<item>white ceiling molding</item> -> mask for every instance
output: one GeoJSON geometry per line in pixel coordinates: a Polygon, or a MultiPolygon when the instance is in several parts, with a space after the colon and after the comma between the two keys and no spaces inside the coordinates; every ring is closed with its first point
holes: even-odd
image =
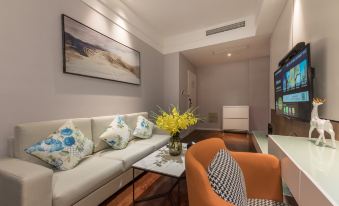
{"type": "MultiPolygon", "coordinates": [[[[246,10],[240,10],[238,11],[248,12],[249,16],[233,19],[229,17],[228,21],[222,22],[218,22],[217,25],[208,25],[202,28],[204,24],[199,25],[199,29],[193,30],[189,30],[185,32],[178,32],[175,34],[167,34],[160,30],[158,26],[166,26],[159,21],[148,22],[142,17],[148,17],[149,21],[153,21],[155,17],[151,18],[145,10],[140,13],[134,11],[133,9],[140,9],[137,4],[131,4],[130,0],[128,5],[124,0],[81,0],[87,5],[109,19],[117,25],[145,42],[163,54],[183,51],[197,48],[204,47],[237,40],[249,38],[260,35],[265,35],[270,34],[273,30],[276,22],[285,4],[286,0],[257,0],[257,5],[252,11],[246,10]],[[206,36],[206,30],[207,30],[246,20],[246,27],[206,36]]],[[[162,8],[167,15],[173,16],[170,9],[174,12],[178,10],[174,10],[176,3],[173,7],[169,1],[165,4],[170,4],[171,8],[162,8]]],[[[145,5],[142,9],[157,9],[156,5],[145,5]]],[[[173,27],[181,23],[175,18],[168,23],[173,23],[173,27]]],[[[199,23],[199,18],[194,22],[191,18],[189,23],[199,23]]],[[[189,10],[193,8],[180,8],[181,5],[177,5],[178,8],[189,10]]],[[[155,10],[157,15],[162,15],[161,11],[155,10]]],[[[208,18],[208,13],[201,17],[208,18]]],[[[146,2],[160,3],[149,0],[146,2]]],[[[167,21],[165,14],[162,18],[167,21]]],[[[238,5],[237,9],[243,9],[238,5]]],[[[213,4],[211,8],[216,7],[213,4]]],[[[240,5],[244,4],[244,0],[240,5]]],[[[253,3],[252,0],[248,3],[253,3]]]]}
{"type": "Polygon", "coordinates": [[[91,8],[112,21],[112,22],[128,32],[132,34],[143,41],[151,46],[163,54],[163,41],[161,37],[157,36],[157,32],[152,28],[144,22],[140,21],[141,20],[130,12],[128,12],[128,9],[122,10],[124,5],[119,1],[113,1],[117,4],[114,11],[108,5],[104,4],[104,1],[98,0],[81,0],[91,8]]]}

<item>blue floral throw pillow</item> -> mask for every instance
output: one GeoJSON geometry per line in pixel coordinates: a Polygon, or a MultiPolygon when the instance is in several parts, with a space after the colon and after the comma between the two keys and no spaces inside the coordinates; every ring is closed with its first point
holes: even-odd
{"type": "Polygon", "coordinates": [[[148,138],[150,138],[152,136],[153,126],[154,128],[154,123],[153,123],[142,116],[138,116],[137,123],[136,127],[133,133],[134,136],[145,139],[148,138]]]}
{"type": "Polygon", "coordinates": [[[35,144],[30,147],[25,149],[25,152],[38,158],[44,161],[53,166],[59,170],[68,170],[73,168],[86,156],[92,154],[94,145],[92,141],[84,136],[82,132],[74,126],[73,122],[69,120],[63,125],[55,132],[51,134],[45,139],[35,144]]]}
{"type": "Polygon", "coordinates": [[[123,116],[116,116],[109,126],[105,131],[99,138],[103,140],[114,149],[118,150],[126,148],[130,139],[131,134],[131,130],[125,122],[123,116]]]}

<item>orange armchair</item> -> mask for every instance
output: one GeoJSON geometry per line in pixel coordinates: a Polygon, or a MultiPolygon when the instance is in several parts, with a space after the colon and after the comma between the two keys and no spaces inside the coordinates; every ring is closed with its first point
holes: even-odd
{"type": "MultiPolygon", "coordinates": [[[[213,190],[208,179],[207,168],[217,152],[221,149],[226,149],[224,141],[218,138],[212,138],[200,142],[190,147],[187,152],[185,157],[186,171],[186,175],[188,190],[189,206],[234,206],[233,204],[226,201],[218,196],[213,190]]],[[[249,198],[267,199],[282,202],[283,198],[282,191],[280,164],[279,160],[273,156],[264,154],[240,152],[231,152],[232,155],[238,163],[243,172],[245,180],[248,199],[249,198]]]]}

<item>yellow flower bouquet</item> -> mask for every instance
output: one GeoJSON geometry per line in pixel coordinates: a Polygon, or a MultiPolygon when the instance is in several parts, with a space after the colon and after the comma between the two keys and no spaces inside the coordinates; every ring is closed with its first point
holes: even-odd
{"type": "Polygon", "coordinates": [[[178,155],[181,153],[182,147],[179,136],[181,130],[189,129],[187,128],[194,125],[198,122],[199,118],[194,114],[195,109],[191,108],[189,109],[185,112],[181,114],[180,114],[179,110],[176,106],[172,106],[169,112],[167,112],[160,108],[160,114],[154,113],[154,117],[157,127],[166,131],[169,132],[172,137],[169,144],[170,152],[171,155],[178,155]]]}

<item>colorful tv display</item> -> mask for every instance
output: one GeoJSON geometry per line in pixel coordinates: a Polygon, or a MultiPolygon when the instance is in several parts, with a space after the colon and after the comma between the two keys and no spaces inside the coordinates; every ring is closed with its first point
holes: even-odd
{"type": "Polygon", "coordinates": [[[312,74],[311,70],[310,57],[310,46],[309,43],[306,47],[297,54],[277,70],[274,74],[275,96],[275,109],[277,114],[283,115],[305,121],[309,121],[312,108],[313,92],[312,74]]]}

